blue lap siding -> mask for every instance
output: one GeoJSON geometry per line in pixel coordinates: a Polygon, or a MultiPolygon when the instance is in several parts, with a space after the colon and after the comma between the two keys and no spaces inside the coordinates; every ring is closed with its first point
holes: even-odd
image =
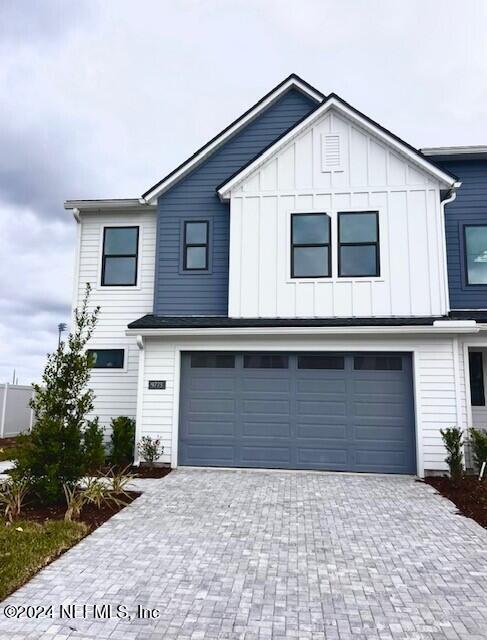
{"type": "Polygon", "coordinates": [[[154,313],[158,315],[228,315],[229,217],[229,205],[220,201],[215,191],[216,187],[316,107],[317,103],[297,90],[291,89],[264,112],[228,141],[192,172],[159,198],[157,216],[156,274],[154,304],[154,313]],[[204,273],[189,273],[182,270],[181,258],[182,228],[183,220],[210,220],[210,251],[209,270],[204,273]]]}
{"type": "Polygon", "coordinates": [[[487,160],[450,160],[437,162],[457,176],[462,183],[455,200],[445,207],[446,234],[450,307],[454,309],[487,309],[487,285],[479,286],[473,286],[467,285],[466,275],[464,237],[463,229],[466,224],[487,224],[487,160]]]}

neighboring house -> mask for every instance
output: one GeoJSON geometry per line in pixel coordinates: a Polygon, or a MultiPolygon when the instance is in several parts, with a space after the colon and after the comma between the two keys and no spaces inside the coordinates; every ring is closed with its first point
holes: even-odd
{"type": "Polygon", "coordinates": [[[74,211],[79,231],[74,302],[78,305],[87,281],[93,285],[92,305],[101,305],[100,320],[89,347],[97,354],[91,382],[96,394],[95,411],[106,425],[116,415],[136,416],[138,438],[145,434],[162,437],[165,461],[173,465],[281,468],[423,474],[446,469],[440,428],[451,426],[487,425],[484,386],[484,365],[487,347],[487,148],[417,150],[333,94],[327,97],[293,74],[140,198],[129,200],[68,201],[65,206],[74,211]]]}

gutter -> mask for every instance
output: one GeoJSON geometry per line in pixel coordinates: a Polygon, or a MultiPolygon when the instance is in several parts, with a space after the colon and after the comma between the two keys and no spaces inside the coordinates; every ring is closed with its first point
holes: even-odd
{"type": "Polygon", "coordinates": [[[208,328],[173,328],[169,329],[161,328],[141,328],[127,329],[124,335],[131,336],[158,337],[176,337],[181,336],[198,337],[253,336],[280,336],[349,335],[411,335],[424,334],[431,335],[474,334],[479,333],[480,328],[475,321],[450,321],[435,321],[433,325],[404,326],[320,327],[242,327],[224,328],[220,327],[208,328]]]}

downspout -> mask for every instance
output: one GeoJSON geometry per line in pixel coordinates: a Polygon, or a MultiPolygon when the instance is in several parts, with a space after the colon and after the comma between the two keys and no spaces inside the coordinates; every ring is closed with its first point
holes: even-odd
{"type": "Polygon", "coordinates": [[[140,440],[142,431],[143,411],[144,385],[145,352],[144,347],[144,339],[142,335],[136,335],[136,343],[139,350],[137,389],[136,421],[135,438],[134,466],[140,466],[140,457],[138,451],[137,445],[140,440]]]}
{"type": "Polygon", "coordinates": [[[441,246],[442,254],[441,258],[443,263],[444,287],[445,313],[449,315],[450,309],[449,287],[448,280],[448,270],[446,244],[446,227],[445,206],[453,202],[456,198],[457,193],[456,190],[461,186],[462,182],[455,182],[453,186],[449,191],[446,198],[440,201],[441,211],[440,220],[442,240],[441,246]]]}

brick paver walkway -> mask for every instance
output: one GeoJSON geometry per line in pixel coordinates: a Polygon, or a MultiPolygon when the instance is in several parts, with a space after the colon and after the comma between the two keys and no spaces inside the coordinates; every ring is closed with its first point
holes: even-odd
{"type": "Polygon", "coordinates": [[[0,639],[167,640],[287,638],[341,640],[372,639],[391,640],[487,639],[487,532],[470,520],[457,516],[452,504],[439,496],[429,487],[410,478],[286,472],[180,470],[159,481],[143,481],[144,495],[43,571],[0,605],[0,639]],[[9,621],[3,613],[6,605],[54,605],[53,619],[9,621]],[[112,605],[112,619],[99,620],[94,615],[94,605],[112,605]],[[75,619],[59,619],[59,605],[77,604],[75,619]],[[137,605],[160,611],[157,619],[137,618],[137,605]],[[116,618],[116,605],[124,607],[116,618]]]}

